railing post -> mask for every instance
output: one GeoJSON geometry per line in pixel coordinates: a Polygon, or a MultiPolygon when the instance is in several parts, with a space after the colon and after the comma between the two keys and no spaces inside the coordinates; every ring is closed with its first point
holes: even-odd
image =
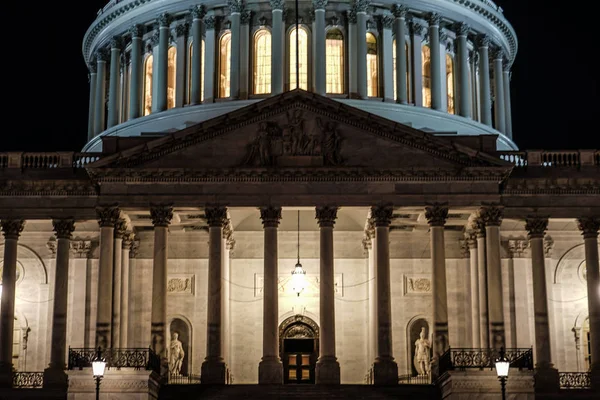
{"type": "Polygon", "coordinates": [[[21,168],[22,166],[22,160],[23,152],[11,152],[9,153],[8,154],[8,168],[21,168]]]}
{"type": "Polygon", "coordinates": [[[59,152],[58,155],[59,157],[58,168],[69,168],[73,166],[73,162],[74,152],[59,152]]]}
{"type": "Polygon", "coordinates": [[[579,150],[579,157],[580,165],[583,166],[593,166],[595,163],[594,157],[596,152],[596,150],[579,150]]]}
{"type": "Polygon", "coordinates": [[[526,153],[527,165],[530,166],[538,166],[542,164],[542,151],[540,150],[528,150],[526,153]]]}

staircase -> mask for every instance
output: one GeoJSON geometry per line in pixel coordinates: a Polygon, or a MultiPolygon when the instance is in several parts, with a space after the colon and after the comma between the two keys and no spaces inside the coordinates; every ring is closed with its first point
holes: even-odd
{"type": "Polygon", "coordinates": [[[425,400],[441,400],[439,389],[432,385],[408,385],[386,386],[358,385],[317,385],[289,384],[287,385],[222,385],[218,386],[206,385],[166,385],[161,388],[158,400],[199,400],[262,399],[279,399],[292,400],[296,399],[323,400],[373,400],[377,399],[386,400],[414,399],[425,400]]]}

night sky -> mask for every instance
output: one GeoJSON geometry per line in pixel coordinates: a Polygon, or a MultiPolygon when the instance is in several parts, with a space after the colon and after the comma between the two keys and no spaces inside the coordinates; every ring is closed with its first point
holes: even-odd
{"type": "MultiPolygon", "coordinates": [[[[79,151],[86,142],[89,88],[87,72],[81,50],[84,33],[95,18],[97,10],[106,4],[108,0],[86,0],[75,2],[62,2],[39,1],[34,5],[27,1],[8,2],[6,16],[14,15],[14,30],[5,32],[5,46],[3,64],[4,104],[8,104],[8,112],[4,116],[4,129],[0,143],[0,151],[79,151]]],[[[593,64],[597,32],[593,15],[583,19],[568,15],[565,7],[542,6],[540,0],[496,0],[517,33],[519,47],[511,82],[514,140],[521,149],[567,149],[600,148],[598,77],[598,67],[593,64]]]]}

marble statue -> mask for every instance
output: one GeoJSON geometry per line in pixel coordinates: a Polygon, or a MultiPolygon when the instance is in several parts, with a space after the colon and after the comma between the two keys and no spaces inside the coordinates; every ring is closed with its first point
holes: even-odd
{"type": "Polygon", "coordinates": [[[430,356],[431,344],[429,340],[425,338],[425,327],[422,327],[420,333],[419,338],[415,342],[415,348],[414,365],[417,370],[419,375],[429,375],[430,369],[430,356]]]}
{"type": "Polygon", "coordinates": [[[185,354],[183,348],[182,344],[180,340],[178,340],[178,332],[173,332],[172,337],[169,348],[169,371],[170,375],[181,375],[182,362],[185,354]]]}

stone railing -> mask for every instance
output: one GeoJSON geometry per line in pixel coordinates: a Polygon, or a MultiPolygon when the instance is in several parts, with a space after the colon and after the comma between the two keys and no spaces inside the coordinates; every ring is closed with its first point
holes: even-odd
{"type": "Polygon", "coordinates": [[[559,380],[561,389],[591,389],[591,378],[589,372],[559,372],[559,380]]]}
{"type": "Polygon", "coordinates": [[[169,374],[167,380],[167,384],[172,385],[186,385],[199,384],[201,383],[201,379],[200,375],[175,375],[169,374]]]}
{"type": "Polygon", "coordinates": [[[82,168],[89,164],[98,160],[101,158],[101,153],[56,152],[7,152],[5,153],[0,153],[0,169],[45,169],[68,168],[82,168]]]}
{"type": "Polygon", "coordinates": [[[528,151],[499,151],[497,153],[500,158],[513,164],[517,167],[527,167],[531,166],[542,167],[560,167],[577,168],[583,166],[600,166],[600,150],[572,150],[556,151],[534,150],[528,151]]]}
{"type": "Polygon", "coordinates": [[[432,383],[431,375],[401,375],[398,379],[398,383],[400,384],[423,385],[431,385],[432,383]]]}
{"type": "Polygon", "coordinates": [[[29,389],[33,388],[35,389],[43,387],[43,372],[25,372],[17,371],[12,373],[12,384],[13,388],[25,389],[29,389]]]}
{"type": "MultiPolygon", "coordinates": [[[[106,362],[106,369],[114,368],[118,369],[123,368],[133,368],[137,370],[145,369],[160,372],[160,358],[151,348],[116,348],[114,349],[107,349],[101,350],[101,356],[106,362]]],[[[92,366],[92,361],[98,356],[98,350],[93,348],[69,348],[68,357],[68,370],[88,368],[92,366]]]]}
{"type": "MultiPolygon", "coordinates": [[[[439,358],[439,368],[437,376],[441,376],[444,372],[451,370],[456,370],[477,369],[482,370],[495,368],[495,360],[499,358],[501,352],[497,349],[484,349],[462,348],[450,348],[439,358]]],[[[509,360],[511,368],[525,369],[532,370],[534,365],[533,362],[533,349],[521,348],[510,348],[504,350],[504,356],[509,360]]]]}

